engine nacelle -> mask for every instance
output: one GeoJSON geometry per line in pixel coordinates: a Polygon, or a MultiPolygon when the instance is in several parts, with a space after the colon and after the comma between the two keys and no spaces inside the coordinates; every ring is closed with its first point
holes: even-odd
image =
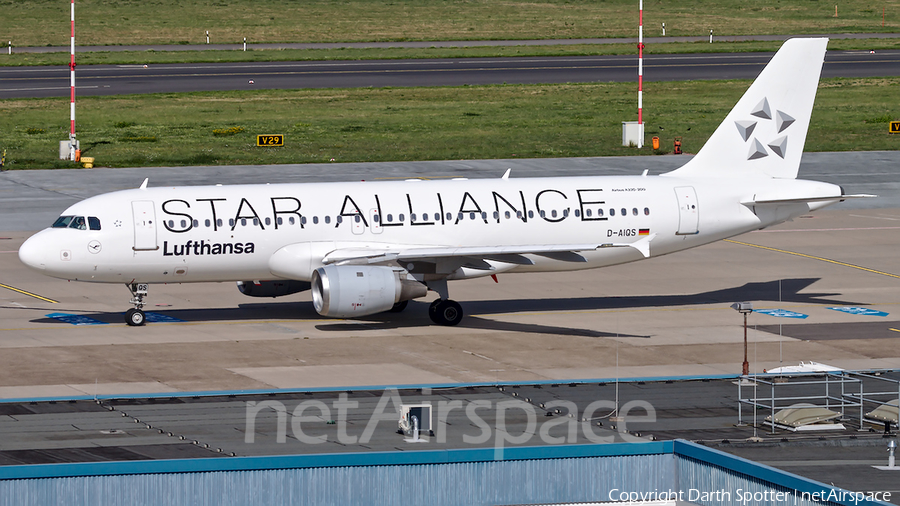
{"type": "Polygon", "coordinates": [[[369,315],[389,310],[395,303],[423,296],[427,294],[427,287],[421,283],[406,278],[404,273],[385,266],[330,265],[314,270],[312,277],[312,297],[315,309],[320,315],[332,317],[356,317],[369,315]]]}
{"type": "Polygon", "coordinates": [[[271,281],[261,281],[257,282],[251,281],[237,281],[238,288],[242,294],[253,297],[278,297],[302,292],[310,289],[310,282],[291,280],[275,280],[271,281]]]}

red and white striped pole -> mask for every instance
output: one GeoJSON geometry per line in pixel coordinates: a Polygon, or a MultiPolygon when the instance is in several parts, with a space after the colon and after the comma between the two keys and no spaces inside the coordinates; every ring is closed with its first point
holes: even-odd
{"type": "Polygon", "coordinates": [[[70,48],[71,60],[69,65],[70,71],[71,98],[70,111],[70,160],[77,161],[75,131],[75,43],[75,0],[71,0],[71,35],[70,48]]]}
{"type": "Polygon", "coordinates": [[[642,109],[642,101],[643,57],[643,51],[644,47],[643,40],[643,0],[639,0],[639,37],[638,48],[639,54],[638,77],[638,126],[640,134],[639,138],[638,147],[642,147],[644,137],[643,132],[642,109]]]}

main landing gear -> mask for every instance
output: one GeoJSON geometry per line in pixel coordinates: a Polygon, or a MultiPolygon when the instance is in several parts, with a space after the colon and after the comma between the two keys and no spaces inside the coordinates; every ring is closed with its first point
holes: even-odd
{"type": "Polygon", "coordinates": [[[432,302],[429,308],[429,316],[435,324],[446,326],[455,326],[463,319],[463,312],[460,304],[455,301],[449,299],[449,293],[446,279],[427,282],[428,288],[438,293],[440,298],[432,302]]]}
{"type": "Polygon", "coordinates": [[[130,326],[142,326],[146,323],[145,314],[142,309],[145,303],[144,299],[148,294],[148,284],[142,283],[132,283],[127,286],[133,295],[130,301],[135,307],[126,311],[125,316],[125,322],[130,326]]]}
{"type": "Polygon", "coordinates": [[[447,326],[453,326],[458,324],[462,320],[463,312],[460,304],[455,301],[448,299],[438,299],[433,301],[429,308],[429,315],[431,319],[435,324],[447,326]]]}

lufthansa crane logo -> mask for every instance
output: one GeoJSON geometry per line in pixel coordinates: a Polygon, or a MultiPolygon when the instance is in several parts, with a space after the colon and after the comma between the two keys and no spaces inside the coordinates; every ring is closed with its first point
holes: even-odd
{"type": "Polygon", "coordinates": [[[750,144],[747,160],[754,160],[768,157],[771,152],[784,160],[787,152],[788,136],[783,134],[796,120],[786,113],[776,109],[774,115],[767,99],[764,97],[749,114],[755,118],[747,120],[734,121],[739,133],[745,142],[750,144]]]}

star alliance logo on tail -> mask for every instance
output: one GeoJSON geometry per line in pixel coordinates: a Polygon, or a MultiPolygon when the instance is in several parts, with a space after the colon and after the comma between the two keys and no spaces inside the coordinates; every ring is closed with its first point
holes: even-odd
{"type": "Polygon", "coordinates": [[[778,136],[794,123],[795,119],[783,111],[776,110],[773,117],[768,100],[764,97],[751,112],[750,115],[760,119],[734,121],[739,133],[745,142],[751,142],[747,160],[761,159],[770,155],[766,147],[782,159],[786,157],[787,143],[787,135],[778,136]],[[757,130],[757,125],[764,132],[759,132],[766,138],[774,138],[764,144],[759,140],[759,136],[753,136],[754,131],[757,130]],[[773,125],[775,132],[771,132],[773,125]]]}

